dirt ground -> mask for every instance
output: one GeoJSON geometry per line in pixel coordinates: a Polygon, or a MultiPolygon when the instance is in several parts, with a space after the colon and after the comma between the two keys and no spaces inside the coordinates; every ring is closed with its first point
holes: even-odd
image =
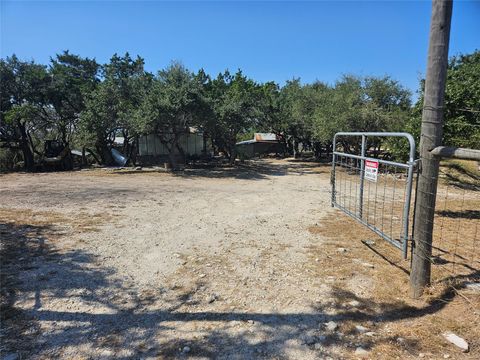
{"type": "Polygon", "coordinates": [[[409,299],[408,280],[409,262],[401,259],[399,251],[330,205],[330,167],[288,160],[260,160],[237,168],[191,169],[172,174],[145,169],[140,171],[104,169],[57,173],[0,175],[0,234],[2,241],[2,297],[1,354],[7,359],[116,359],[211,358],[226,359],[417,358],[480,358],[480,299],[478,290],[454,291],[438,282],[420,302],[409,299]],[[442,333],[451,331],[469,341],[470,352],[463,353],[443,338],[442,333]]]}

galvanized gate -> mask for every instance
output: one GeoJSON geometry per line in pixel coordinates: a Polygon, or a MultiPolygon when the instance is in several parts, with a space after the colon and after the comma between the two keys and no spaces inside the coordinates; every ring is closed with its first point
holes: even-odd
{"type": "Polygon", "coordinates": [[[333,141],[333,153],[331,178],[332,192],[332,205],[340,209],[366,226],[394,246],[402,250],[404,258],[407,258],[407,252],[409,236],[409,223],[415,161],[415,143],[413,138],[409,133],[355,132],[340,132],[335,134],[333,141]],[[409,161],[404,163],[368,156],[367,140],[373,137],[398,137],[405,138],[409,145],[409,161]],[[352,137],[361,140],[360,154],[353,154],[337,151],[337,145],[346,140],[351,144],[352,137]]]}

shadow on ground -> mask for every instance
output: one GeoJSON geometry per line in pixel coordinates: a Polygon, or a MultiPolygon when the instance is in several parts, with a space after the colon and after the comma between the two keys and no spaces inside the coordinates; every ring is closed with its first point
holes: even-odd
{"type": "MultiPolygon", "coordinates": [[[[190,165],[183,170],[170,172],[173,176],[193,179],[196,178],[209,178],[216,179],[229,178],[245,180],[263,180],[269,177],[282,176],[290,174],[301,175],[329,173],[330,169],[329,164],[310,161],[296,160],[285,160],[280,163],[275,163],[268,159],[259,159],[252,161],[247,161],[234,166],[215,163],[209,164],[196,164],[190,165]]],[[[112,172],[112,175],[131,175],[152,172],[165,173],[164,169],[155,171],[147,167],[141,170],[129,170],[112,172]]]]}
{"type": "MultiPolygon", "coordinates": [[[[198,309],[189,301],[193,293],[179,289],[164,289],[145,297],[132,286],[115,279],[115,272],[100,265],[95,256],[79,249],[59,252],[50,244],[55,236],[55,228],[48,227],[0,223],[2,271],[1,283],[2,353],[16,353],[25,358],[40,354],[49,357],[65,357],[65,349],[76,349],[81,357],[82,345],[95,350],[98,358],[126,359],[153,356],[172,358],[186,356],[181,351],[186,345],[191,349],[187,354],[213,358],[281,358],[286,356],[286,349],[291,340],[296,340],[319,356],[330,354],[333,346],[342,348],[347,353],[355,351],[355,343],[361,342],[365,349],[397,341],[391,336],[364,337],[358,340],[358,335],[342,325],[350,321],[369,322],[373,331],[383,323],[418,318],[438,312],[455,296],[455,292],[447,292],[423,308],[410,307],[399,301],[388,303],[359,297],[344,289],[337,288],[333,290],[332,303],[338,304],[353,301],[359,303],[353,308],[340,308],[334,314],[326,306],[312,306],[309,313],[212,312],[198,309]],[[181,327],[188,322],[214,323],[214,326],[202,328],[196,337],[188,336],[181,327]],[[326,331],[322,324],[331,321],[337,322],[344,333],[326,331]],[[77,300],[96,311],[85,311],[73,306],[77,300]],[[164,341],[163,333],[177,330],[173,340],[164,341]],[[246,331],[231,331],[232,326],[246,327],[246,331]],[[175,297],[163,297],[162,293],[174,291],[175,297]],[[252,332],[261,337],[261,342],[252,340],[252,332]],[[40,329],[40,324],[49,324],[50,330],[40,329]],[[65,310],[65,303],[72,303],[71,309],[65,310]],[[55,306],[55,302],[62,302],[62,309],[55,306]],[[29,301],[30,306],[18,305],[29,301]]],[[[418,344],[413,340],[402,345],[410,353],[416,353],[418,344]]]]}
{"type": "Polygon", "coordinates": [[[274,176],[284,176],[288,174],[303,175],[326,173],[330,170],[328,165],[319,163],[299,161],[287,161],[280,163],[274,163],[262,160],[258,160],[250,162],[246,162],[233,167],[189,168],[182,172],[175,173],[175,175],[185,177],[229,178],[248,180],[261,180],[274,176]]]}

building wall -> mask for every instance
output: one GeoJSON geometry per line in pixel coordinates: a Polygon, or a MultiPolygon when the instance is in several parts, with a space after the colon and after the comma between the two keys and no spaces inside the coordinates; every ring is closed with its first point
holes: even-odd
{"type": "MultiPolygon", "coordinates": [[[[154,134],[139,137],[139,143],[138,156],[164,156],[168,155],[168,151],[164,145],[160,141],[159,137],[154,134]]],[[[187,156],[198,155],[202,155],[203,145],[203,135],[200,133],[194,133],[192,134],[187,134],[179,138],[179,143],[182,148],[187,156]]],[[[207,146],[207,153],[209,150],[207,146]]]]}
{"type": "Polygon", "coordinates": [[[247,159],[262,155],[262,154],[279,153],[283,153],[283,145],[278,142],[252,142],[254,143],[242,144],[236,144],[238,155],[247,159]]]}

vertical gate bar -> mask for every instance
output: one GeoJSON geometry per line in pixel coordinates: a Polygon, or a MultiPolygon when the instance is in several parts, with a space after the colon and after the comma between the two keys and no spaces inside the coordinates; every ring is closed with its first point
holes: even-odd
{"type": "MultiPolygon", "coordinates": [[[[407,183],[406,180],[406,176],[407,172],[405,172],[405,174],[402,171],[401,173],[401,177],[403,177],[405,175],[405,182],[402,187],[403,192],[401,197],[402,201],[402,209],[404,208],[406,200],[406,191],[407,191],[406,187],[407,183]]],[[[399,238],[402,243],[402,255],[403,253],[403,228],[405,219],[404,218],[404,214],[402,210],[401,212],[401,216],[399,234],[399,238]]]]}
{"type": "Polygon", "coordinates": [[[381,231],[383,234],[384,230],[384,223],[385,205],[386,193],[386,189],[388,177],[388,165],[386,165],[385,168],[385,172],[383,182],[384,180],[384,185],[382,202],[381,221],[381,231]]]}
{"type": "Polygon", "coordinates": [[[334,207],[334,203],[336,202],[336,197],[335,190],[336,192],[335,181],[335,169],[336,157],[335,153],[336,145],[336,136],[335,134],[333,141],[333,145],[332,150],[333,148],[332,155],[332,170],[331,179],[332,191],[331,206],[334,207]]]}
{"type": "MultiPolygon", "coordinates": [[[[348,207],[349,211],[352,211],[351,202],[352,204],[352,181],[349,174],[348,173],[352,167],[351,164],[354,159],[350,159],[350,164],[351,165],[347,165],[347,172],[349,184],[349,198],[348,207]]],[[[348,164],[348,160],[347,163],[348,164]]]]}
{"type": "Polygon", "coordinates": [[[390,228],[390,237],[393,241],[394,239],[393,230],[394,216],[395,212],[394,209],[395,205],[395,201],[396,181],[396,167],[393,167],[393,175],[392,173],[393,180],[393,184],[392,201],[391,214],[391,218],[390,223],[391,221],[390,228]]]}
{"type": "Polygon", "coordinates": [[[339,183],[338,185],[339,191],[337,191],[339,194],[339,201],[338,199],[339,204],[343,204],[344,202],[344,183],[343,164],[343,159],[341,155],[338,162],[339,163],[335,166],[339,167],[337,172],[339,177],[339,183]]]}
{"type": "Polygon", "coordinates": [[[347,159],[348,158],[344,157],[343,166],[342,164],[343,170],[343,185],[344,189],[343,194],[343,203],[345,208],[347,208],[347,183],[348,177],[347,179],[348,171],[348,166],[347,159]]]}
{"type": "Polygon", "coordinates": [[[338,174],[340,177],[339,183],[340,183],[338,194],[339,196],[338,203],[343,206],[342,200],[343,198],[343,160],[343,156],[340,156],[340,164],[338,170],[339,168],[339,172],[338,174]]]}
{"type": "Polygon", "coordinates": [[[355,181],[355,208],[353,209],[353,213],[356,214],[357,212],[358,191],[357,180],[358,164],[358,160],[356,159],[352,159],[354,160],[355,168],[355,174],[353,177],[353,178],[355,181]]]}
{"type": "MultiPolygon", "coordinates": [[[[375,189],[374,206],[374,210],[373,219],[374,225],[377,229],[376,213],[377,209],[377,202],[378,184],[378,179],[377,180],[375,183],[375,189]]],[[[377,177],[380,178],[381,178],[380,167],[380,163],[379,165],[377,177]]]]}
{"type": "Polygon", "coordinates": [[[362,219],[363,217],[363,202],[364,182],[364,174],[365,160],[364,158],[366,153],[365,149],[366,145],[366,136],[362,134],[362,140],[361,153],[362,159],[361,159],[360,180],[360,184],[359,205],[359,218],[362,219]]]}
{"type": "Polygon", "coordinates": [[[368,181],[367,184],[367,214],[366,219],[367,223],[369,223],[370,217],[370,181],[368,181]]]}
{"type": "MultiPolygon", "coordinates": [[[[409,217],[411,202],[411,195],[413,182],[414,164],[413,156],[410,157],[407,179],[407,192],[405,204],[404,209],[404,215],[405,222],[404,220],[403,239],[403,259],[407,259],[408,254],[409,226],[409,217]]],[[[413,155],[415,151],[414,144],[413,147],[413,155]]],[[[412,147],[411,150],[412,153],[412,147]]]]}

